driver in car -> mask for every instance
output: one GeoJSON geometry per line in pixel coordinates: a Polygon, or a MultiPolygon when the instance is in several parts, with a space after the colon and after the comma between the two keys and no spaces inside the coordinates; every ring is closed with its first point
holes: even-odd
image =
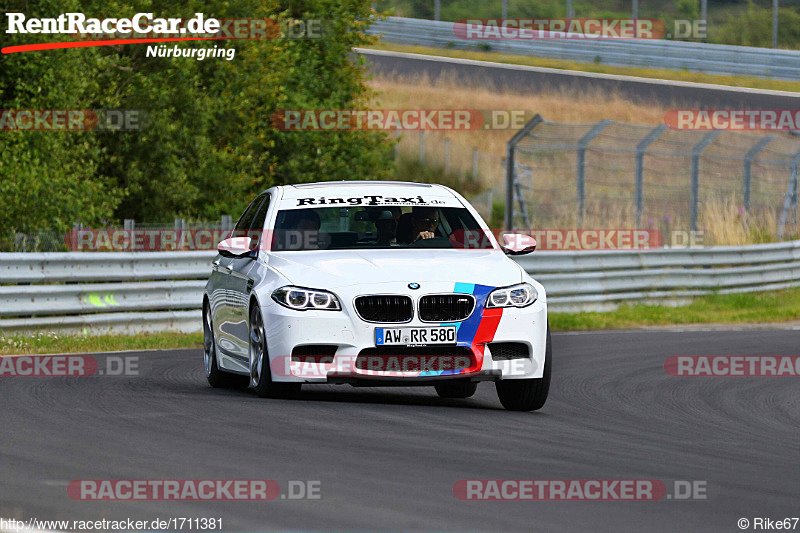
{"type": "Polygon", "coordinates": [[[438,225],[439,221],[437,214],[437,209],[433,207],[413,207],[411,219],[414,231],[412,243],[422,239],[430,239],[435,237],[435,231],[438,225]]]}

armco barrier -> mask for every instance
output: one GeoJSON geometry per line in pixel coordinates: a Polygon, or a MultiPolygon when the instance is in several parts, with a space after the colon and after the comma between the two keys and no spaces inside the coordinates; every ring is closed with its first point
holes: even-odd
{"type": "Polygon", "coordinates": [[[384,20],[377,21],[368,29],[369,33],[382,35],[382,39],[388,42],[436,47],[459,48],[474,48],[478,45],[488,45],[492,51],[514,54],[619,66],[685,70],[723,75],[745,75],[796,81],[800,80],[800,51],[665,40],[623,39],[547,39],[525,40],[520,39],[472,40],[463,39],[456,36],[453,22],[448,22],[396,17],[389,17],[384,20]]]}
{"type": "MultiPolygon", "coordinates": [[[[0,254],[0,332],[7,335],[45,330],[135,333],[143,331],[200,331],[202,293],[214,254],[206,252],[155,252],[151,253],[86,253],[0,254]]],[[[546,287],[549,310],[556,312],[610,310],[625,302],[681,304],[695,296],[715,292],[743,292],[800,286],[800,240],[782,243],[746,246],[728,246],[705,249],[662,249],[650,251],[590,251],[536,252],[518,259],[519,264],[546,287]]]]}

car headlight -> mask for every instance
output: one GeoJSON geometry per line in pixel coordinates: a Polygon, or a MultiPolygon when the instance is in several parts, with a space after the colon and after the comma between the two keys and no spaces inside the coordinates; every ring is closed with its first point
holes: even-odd
{"type": "Polygon", "coordinates": [[[275,290],[272,294],[272,298],[279,304],[290,309],[301,311],[312,309],[313,310],[329,310],[336,311],[341,310],[341,306],[336,296],[330,292],[290,286],[286,286],[275,290]]]}
{"type": "Polygon", "coordinates": [[[528,283],[523,283],[517,285],[496,289],[490,293],[487,299],[486,308],[493,308],[516,307],[520,308],[528,306],[534,303],[538,299],[538,294],[534,286],[528,283]]]}

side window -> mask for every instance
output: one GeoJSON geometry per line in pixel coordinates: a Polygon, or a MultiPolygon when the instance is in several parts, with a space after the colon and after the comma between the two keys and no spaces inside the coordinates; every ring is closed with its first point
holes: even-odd
{"type": "Polygon", "coordinates": [[[267,194],[263,202],[255,214],[249,229],[249,233],[251,237],[251,247],[254,248],[260,244],[263,234],[266,217],[270,202],[270,198],[267,194]]]}
{"type": "Polygon", "coordinates": [[[246,236],[249,229],[251,228],[253,220],[257,212],[259,205],[264,199],[265,195],[259,195],[247,208],[238,221],[231,236],[235,237],[246,236]]]}
{"type": "Polygon", "coordinates": [[[270,202],[270,199],[269,195],[265,195],[265,199],[259,208],[254,217],[249,229],[253,231],[263,231],[266,217],[270,202]]]}

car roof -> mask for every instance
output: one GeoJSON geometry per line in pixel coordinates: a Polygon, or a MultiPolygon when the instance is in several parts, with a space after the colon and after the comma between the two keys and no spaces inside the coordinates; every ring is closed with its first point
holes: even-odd
{"type": "Polygon", "coordinates": [[[283,186],[283,197],[288,199],[305,197],[311,194],[318,194],[323,195],[333,193],[345,195],[354,195],[361,196],[368,194],[390,195],[400,197],[408,197],[420,195],[435,197],[441,197],[456,198],[452,191],[442,185],[410,182],[392,181],[355,181],[335,181],[295,184],[283,186]]]}

